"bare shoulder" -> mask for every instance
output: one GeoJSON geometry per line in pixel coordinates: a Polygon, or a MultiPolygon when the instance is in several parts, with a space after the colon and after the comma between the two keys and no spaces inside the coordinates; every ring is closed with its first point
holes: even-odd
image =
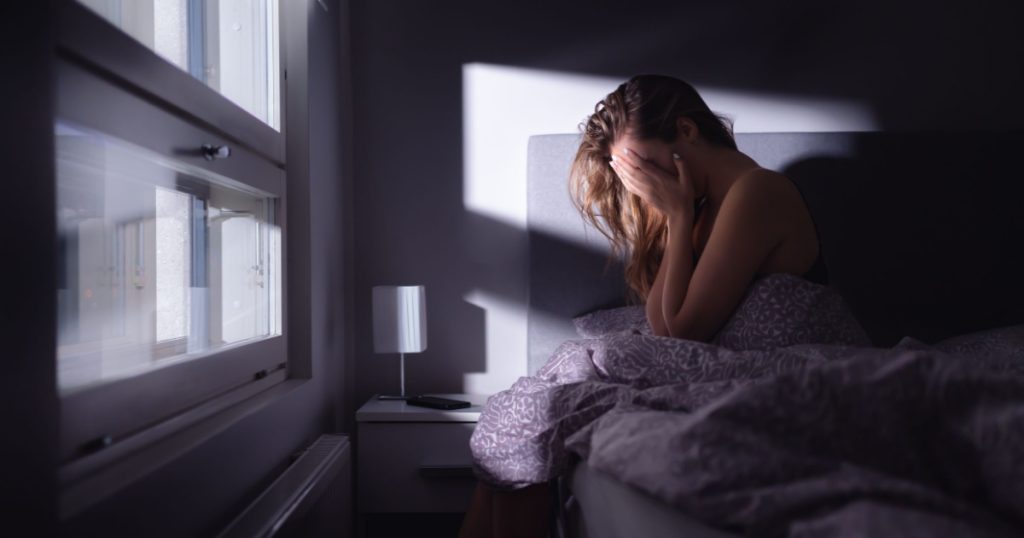
{"type": "Polygon", "coordinates": [[[741,209],[745,212],[758,209],[767,211],[783,209],[794,202],[799,200],[799,194],[792,182],[784,174],[763,168],[756,168],[745,173],[734,182],[726,196],[726,201],[736,209],[741,209]]]}
{"type": "Polygon", "coordinates": [[[780,173],[769,169],[761,168],[755,168],[745,173],[740,177],[736,181],[732,188],[738,188],[739,192],[766,195],[776,194],[781,195],[786,195],[793,192],[793,184],[786,176],[780,173]]]}

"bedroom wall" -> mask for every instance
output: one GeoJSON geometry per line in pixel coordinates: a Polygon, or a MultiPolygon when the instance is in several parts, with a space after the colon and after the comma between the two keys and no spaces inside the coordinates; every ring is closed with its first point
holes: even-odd
{"type": "Polygon", "coordinates": [[[373,355],[369,289],[374,285],[412,283],[428,286],[429,350],[406,358],[409,392],[494,392],[526,373],[525,138],[533,133],[572,132],[598,99],[633,72],[660,72],[685,78],[703,91],[712,108],[732,115],[738,131],[861,130],[939,130],[955,136],[972,130],[1021,128],[1024,112],[1020,95],[1024,74],[1016,67],[1024,49],[1009,2],[922,3],[918,6],[876,1],[837,5],[801,0],[781,8],[760,3],[743,7],[714,2],[665,3],[517,2],[502,6],[470,1],[424,3],[389,0],[357,0],[352,3],[355,186],[356,401],[360,402],[376,392],[397,391],[397,357],[373,355]]]}
{"type": "Polygon", "coordinates": [[[0,461],[5,462],[0,487],[0,499],[4,522],[8,529],[32,529],[39,536],[57,536],[57,484],[53,464],[57,457],[59,407],[56,385],[56,352],[55,301],[40,301],[39,297],[51,297],[56,276],[52,240],[56,232],[56,219],[39,217],[52,214],[54,205],[52,105],[45,90],[52,82],[50,59],[54,35],[49,21],[50,1],[11,4],[0,22],[0,56],[4,69],[18,77],[7,77],[0,87],[0,111],[4,120],[0,130],[0,149],[5,167],[5,185],[9,202],[0,214],[0,241],[6,252],[0,273],[7,286],[0,304],[0,337],[5,344],[3,355],[4,374],[0,377],[0,421],[6,430],[0,448],[0,461]]]}

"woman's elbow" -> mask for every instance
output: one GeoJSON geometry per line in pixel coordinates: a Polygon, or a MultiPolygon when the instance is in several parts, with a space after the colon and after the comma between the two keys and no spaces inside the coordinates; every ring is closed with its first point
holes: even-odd
{"type": "Polygon", "coordinates": [[[655,326],[652,325],[652,334],[656,336],[666,337],[670,337],[671,335],[666,326],[663,325],[655,326]]]}
{"type": "Polygon", "coordinates": [[[664,318],[659,315],[656,315],[656,310],[648,308],[646,312],[646,315],[648,323],[651,328],[651,334],[658,336],[669,336],[669,332],[666,325],[664,318]]]}
{"type": "Polygon", "coordinates": [[[668,336],[681,339],[693,340],[691,332],[684,327],[671,327],[666,331],[668,336]]]}
{"type": "Polygon", "coordinates": [[[675,320],[671,321],[666,324],[666,336],[676,338],[704,342],[710,341],[710,336],[696,324],[685,320],[675,320]]]}

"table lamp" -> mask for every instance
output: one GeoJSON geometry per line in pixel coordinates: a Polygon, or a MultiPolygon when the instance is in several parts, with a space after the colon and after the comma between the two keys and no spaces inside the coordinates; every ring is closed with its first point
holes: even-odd
{"type": "Polygon", "coordinates": [[[372,288],[373,302],[373,332],[375,353],[400,353],[400,396],[380,395],[378,399],[405,400],[404,354],[423,352],[427,346],[425,286],[376,286],[372,288]]]}

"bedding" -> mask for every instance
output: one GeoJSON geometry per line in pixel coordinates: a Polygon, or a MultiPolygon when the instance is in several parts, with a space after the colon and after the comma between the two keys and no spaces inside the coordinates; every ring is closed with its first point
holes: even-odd
{"type": "MultiPolygon", "coordinates": [[[[801,343],[824,343],[862,345],[870,345],[870,339],[850,312],[841,296],[833,288],[810,282],[798,276],[780,273],[766,275],[756,280],[751,286],[731,317],[711,342],[732,349],[765,349],[801,343]]],[[[653,334],[642,304],[594,311],[572,319],[575,329],[581,338],[596,338],[618,332],[628,332],[636,334],[653,334]]]]}
{"type": "Polygon", "coordinates": [[[649,335],[636,330],[614,330],[564,342],[541,369],[488,400],[471,441],[477,477],[497,487],[513,488],[544,482],[561,475],[576,460],[643,491],[712,526],[757,536],[1015,536],[1024,530],[1024,386],[1023,327],[1011,327],[951,339],[931,346],[909,338],[888,349],[870,347],[841,302],[827,300],[817,285],[800,279],[771,276],[759,281],[714,344],[649,335]]]}
{"type": "Polygon", "coordinates": [[[598,338],[602,336],[618,332],[628,332],[638,334],[652,334],[652,329],[646,317],[645,308],[642,304],[618,307],[598,310],[573,318],[573,324],[578,335],[583,338],[598,338]]]}

